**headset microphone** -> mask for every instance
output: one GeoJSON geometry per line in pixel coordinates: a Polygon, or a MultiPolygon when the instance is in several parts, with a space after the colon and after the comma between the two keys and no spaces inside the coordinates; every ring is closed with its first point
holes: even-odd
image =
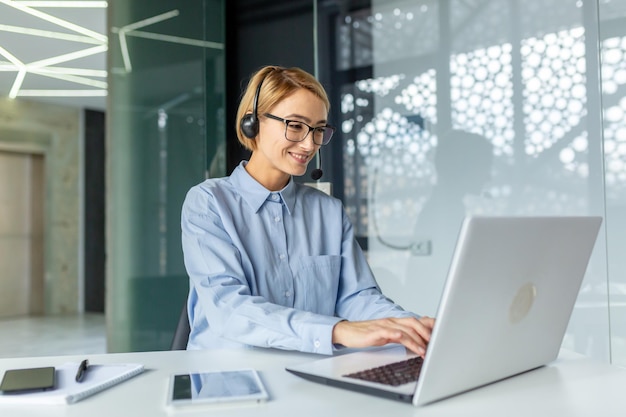
{"type": "Polygon", "coordinates": [[[323,173],[323,172],[321,169],[321,151],[318,151],[319,165],[319,167],[313,170],[311,174],[311,177],[312,179],[317,181],[318,180],[322,177],[323,173]]]}

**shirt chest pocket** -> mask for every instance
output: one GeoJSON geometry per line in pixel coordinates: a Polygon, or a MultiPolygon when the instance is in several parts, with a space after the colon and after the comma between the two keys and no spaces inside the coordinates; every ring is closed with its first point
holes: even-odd
{"type": "Polygon", "coordinates": [[[295,278],[295,303],[294,307],[300,309],[319,314],[333,316],[335,311],[335,305],[337,297],[341,264],[341,257],[337,255],[329,255],[325,256],[311,256],[303,257],[300,261],[295,278]]]}

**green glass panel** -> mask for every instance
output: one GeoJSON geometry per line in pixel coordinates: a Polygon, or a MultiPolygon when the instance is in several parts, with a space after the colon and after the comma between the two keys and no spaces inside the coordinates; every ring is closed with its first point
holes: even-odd
{"type": "Polygon", "coordinates": [[[224,59],[223,0],[184,2],[159,1],[139,2],[112,0],[109,4],[108,18],[109,34],[109,99],[107,113],[107,231],[107,338],[109,351],[167,350],[188,291],[188,281],[183,262],[180,240],[180,209],[187,190],[208,175],[221,176],[225,174],[223,159],[218,153],[224,150],[224,102],[223,97],[224,59]]]}

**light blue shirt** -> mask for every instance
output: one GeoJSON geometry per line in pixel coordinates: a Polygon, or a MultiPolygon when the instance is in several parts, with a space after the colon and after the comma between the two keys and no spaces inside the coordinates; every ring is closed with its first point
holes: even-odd
{"type": "Polygon", "coordinates": [[[355,239],[352,225],[340,201],[316,189],[290,181],[282,191],[270,192],[247,173],[244,160],[229,177],[209,179],[191,188],[182,207],[182,243],[186,268],[190,278],[188,309],[191,328],[188,349],[222,348],[256,346],[329,354],[333,353],[332,328],[341,320],[365,320],[377,318],[414,316],[393,303],[382,294],[355,239]]]}

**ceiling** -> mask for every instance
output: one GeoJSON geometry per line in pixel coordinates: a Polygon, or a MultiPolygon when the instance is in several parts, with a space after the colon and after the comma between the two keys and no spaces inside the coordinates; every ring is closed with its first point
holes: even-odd
{"type": "Polygon", "coordinates": [[[106,1],[54,1],[50,0],[36,1],[0,0],[0,97],[21,98],[76,107],[102,110],[106,109],[106,95],[107,91],[106,64],[107,39],[106,34],[106,1]]]}

